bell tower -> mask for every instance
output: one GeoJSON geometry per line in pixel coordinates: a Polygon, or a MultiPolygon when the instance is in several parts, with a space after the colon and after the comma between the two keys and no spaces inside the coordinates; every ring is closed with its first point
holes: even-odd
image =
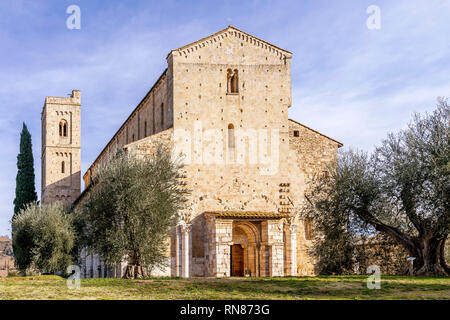
{"type": "Polygon", "coordinates": [[[41,117],[42,125],[42,148],[41,159],[42,163],[41,196],[41,204],[47,204],[59,201],[66,206],[70,206],[80,194],[81,162],[81,94],[79,90],[73,90],[70,97],[46,97],[41,117]]]}

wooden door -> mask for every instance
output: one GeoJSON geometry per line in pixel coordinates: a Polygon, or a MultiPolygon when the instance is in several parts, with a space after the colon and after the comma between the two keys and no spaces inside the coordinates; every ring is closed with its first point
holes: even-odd
{"type": "Polygon", "coordinates": [[[231,248],[231,276],[239,277],[243,277],[244,275],[244,251],[243,247],[239,244],[233,244],[231,248]]]}

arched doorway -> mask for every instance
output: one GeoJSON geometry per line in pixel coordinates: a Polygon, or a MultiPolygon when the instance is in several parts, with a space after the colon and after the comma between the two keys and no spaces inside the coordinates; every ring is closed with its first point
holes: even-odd
{"type": "Polygon", "coordinates": [[[230,247],[230,276],[243,276],[247,275],[254,276],[259,276],[260,272],[259,267],[259,262],[260,258],[259,256],[260,238],[258,225],[248,221],[233,221],[232,240],[232,244],[230,247]]]}

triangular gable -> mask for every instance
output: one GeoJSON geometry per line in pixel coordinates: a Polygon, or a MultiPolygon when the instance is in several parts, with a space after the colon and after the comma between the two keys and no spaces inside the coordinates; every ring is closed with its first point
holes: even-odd
{"type": "Polygon", "coordinates": [[[299,122],[292,119],[287,119],[290,121],[305,128],[326,138],[336,143],[337,143],[339,148],[343,146],[343,143],[328,136],[322,133],[307,126],[299,122]]]}
{"type": "Polygon", "coordinates": [[[176,49],[172,50],[171,53],[177,53],[181,56],[187,56],[191,53],[199,49],[210,45],[226,37],[236,37],[247,40],[256,46],[267,50],[273,54],[275,54],[281,59],[288,58],[288,59],[292,57],[292,53],[284,49],[278,47],[268,42],[251,35],[234,27],[230,25],[226,28],[211,35],[196,41],[188,44],[176,49]]]}

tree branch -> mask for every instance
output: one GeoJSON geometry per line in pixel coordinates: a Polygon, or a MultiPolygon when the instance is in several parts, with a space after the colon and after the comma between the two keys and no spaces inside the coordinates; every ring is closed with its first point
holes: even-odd
{"type": "Polygon", "coordinates": [[[361,209],[359,216],[364,218],[369,223],[378,231],[385,233],[395,240],[401,244],[407,249],[409,253],[413,252],[415,247],[412,238],[408,235],[400,231],[398,228],[387,225],[383,223],[370,213],[366,207],[365,209],[361,209]]]}

